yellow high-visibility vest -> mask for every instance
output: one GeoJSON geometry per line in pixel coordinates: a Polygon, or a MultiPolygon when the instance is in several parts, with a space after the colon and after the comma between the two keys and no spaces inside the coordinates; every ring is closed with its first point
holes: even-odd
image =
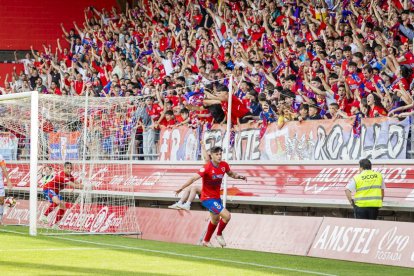
{"type": "Polygon", "coordinates": [[[383,178],[381,173],[370,170],[364,170],[358,175],[353,178],[356,184],[356,191],[354,199],[356,206],[361,207],[382,207],[382,188],[381,190],[383,178]]]}

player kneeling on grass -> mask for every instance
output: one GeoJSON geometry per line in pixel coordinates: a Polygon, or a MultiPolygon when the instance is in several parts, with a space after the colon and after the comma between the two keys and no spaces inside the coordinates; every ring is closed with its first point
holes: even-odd
{"type": "Polygon", "coordinates": [[[60,190],[64,189],[68,186],[79,189],[82,188],[82,184],[75,180],[72,174],[73,165],[69,162],[65,162],[63,171],[59,172],[47,183],[43,187],[43,195],[51,204],[45,212],[41,217],[41,221],[44,223],[48,223],[48,216],[58,205],[59,207],[54,224],[54,228],[58,228],[58,223],[63,217],[67,208],[66,203],[62,200],[62,196],[59,194],[60,190]]]}
{"type": "Polygon", "coordinates": [[[222,147],[213,147],[210,152],[211,161],[207,163],[200,169],[198,173],[188,180],[181,188],[176,191],[177,195],[179,193],[199,179],[202,178],[201,202],[203,206],[207,208],[210,212],[211,220],[209,223],[207,231],[203,241],[203,246],[211,246],[210,240],[218,224],[217,237],[217,241],[223,248],[226,244],[222,234],[222,233],[231,218],[231,214],[227,209],[223,207],[220,195],[220,187],[225,173],[232,178],[247,180],[247,177],[239,175],[231,171],[228,163],[222,160],[222,147]]]}
{"type": "Polygon", "coordinates": [[[12,184],[9,178],[9,176],[8,172],[6,168],[6,164],[4,160],[2,155],[0,155],[0,168],[1,166],[0,175],[0,225],[2,225],[3,214],[4,210],[5,193],[4,184],[4,177],[6,178],[9,191],[11,188],[12,190],[12,184]]]}

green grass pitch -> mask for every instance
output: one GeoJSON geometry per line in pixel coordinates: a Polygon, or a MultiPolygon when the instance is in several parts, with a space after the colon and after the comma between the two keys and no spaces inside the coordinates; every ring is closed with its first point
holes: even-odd
{"type": "Polygon", "coordinates": [[[206,248],[197,246],[151,241],[115,236],[47,236],[29,237],[27,227],[3,226],[0,230],[0,275],[118,275],[268,275],[414,275],[414,269],[366,264],[268,253],[218,248],[206,248]]]}

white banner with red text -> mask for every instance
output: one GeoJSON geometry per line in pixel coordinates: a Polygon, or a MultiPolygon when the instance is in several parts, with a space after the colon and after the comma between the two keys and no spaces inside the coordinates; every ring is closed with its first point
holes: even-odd
{"type": "MultiPolygon", "coordinates": [[[[236,126],[232,132],[230,140],[230,160],[273,160],[277,161],[292,160],[358,160],[362,158],[379,159],[406,159],[408,135],[410,130],[410,118],[400,121],[394,118],[382,118],[362,119],[362,126],[357,132],[353,127],[353,120],[349,119],[294,122],[287,122],[280,130],[277,124],[271,124],[266,127],[254,123],[236,126]]],[[[159,146],[160,160],[169,160],[173,161],[186,160],[197,160],[200,156],[200,139],[205,141],[207,150],[214,146],[223,146],[226,133],[226,126],[215,125],[208,130],[199,131],[185,127],[172,128],[161,128],[159,146]]]]}

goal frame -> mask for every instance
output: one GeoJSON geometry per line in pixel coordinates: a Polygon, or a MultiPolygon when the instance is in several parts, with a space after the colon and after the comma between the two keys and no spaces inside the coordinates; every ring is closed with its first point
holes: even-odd
{"type": "MultiPolygon", "coordinates": [[[[39,146],[40,138],[39,136],[40,132],[39,128],[41,124],[39,120],[40,110],[39,111],[41,96],[38,91],[33,91],[29,92],[25,92],[13,94],[0,95],[0,102],[13,101],[18,101],[21,99],[26,99],[27,103],[27,107],[30,107],[30,120],[26,120],[30,126],[30,131],[28,132],[26,137],[30,137],[29,180],[29,236],[36,236],[39,234],[38,225],[38,198],[39,194],[38,187],[38,169],[39,165],[45,163],[39,160],[39,146]]],[[[138,230],[132,232],[126,231],[110,233],[99,233],[95,232],[92,234],[109,235],[142,235],[142,231],[138,230]]],[[[83,136],[86,137],[87,130],[86,128],[88,116],[88,95],[85,98],[85,108],[84,112],[85,120],[85,125],[83,128],[83,136]]],[[[78,160],[82,169],[83,174],[85,173],[86,163],[88,163],[85,158],[86,146],[83,144],[83,157],[78,160]]],[[[75,235],[87,235],[93,233],[83,232],[76,232],[72,233],[66,232],[66,235],[74,234],[75,235]]],[[[41,233],[44,235],[59,235],[59,233],[41,233]]],[[[79,195],[83,194],[84,190],[78,191],[79,195]]],[[[107,192],[104,194],[111,194],[115,192],[107,192]]],[[[79,203],[83,206],[84,202],[83,200],[79,203]]],[[[85,138],[83,142],[86,143],[87,139],[85,138]]]]}
{"type": "Polygon", "coordinates": [[[30,92],[25,92],[12,94],[0,95],[0,102],[6,100],[10,100],[26,98],[30,98],[30,112],[31,116],[30,121],[30,175],[30,191],[29,206],[30,210],[29,221],[29,235],[33,236],[37,236],[37,178],[38,156],[38,146],[39,123],[38,119],[39,111],[39,91],[32,91],[30,92]]]}
{"type": "MultiPolygon", "coordinates": [[[[29,236],[37,236],[38,233],[37,228],[37,204],[38,192],[37,188],[38,166],[39,162],[38,157],[39,131],[39,91],[31,91],[30,92],[26,92],[2,95],[0,95],[0,101],[23,99],[24,98],[30,98],[30,155],[30,170],[29,168],[30,175],[29,179],[30,183],[29,196],[29,208],[30,212],[29,217],[29,236]]],[[[234,78],[232,74],[229,79],[229,89],[227,107],[228,107],[227,122],[227,129],[223,145],[224,151],[223,161],[229,161],[230,139],[232,111],[232,96],[234,92],[233,85],[234,78]]],[[[223,197],[223,206],[226,206],[227,200],[227,176],[225,175],[223,182],[223,188],[224,192],[223,197]]],[[[87,118],[87,108],[85,108],[85,118],[87,118]]],[[[88,96],[85,98],[87,107],[88,104],[88,96]]],[[[84,152],[83,157],[85,159],[85,147],[83,147],[84,152]]],[[[86,128],[84,128],[84,137],[86,132],[86,128]]]]}

